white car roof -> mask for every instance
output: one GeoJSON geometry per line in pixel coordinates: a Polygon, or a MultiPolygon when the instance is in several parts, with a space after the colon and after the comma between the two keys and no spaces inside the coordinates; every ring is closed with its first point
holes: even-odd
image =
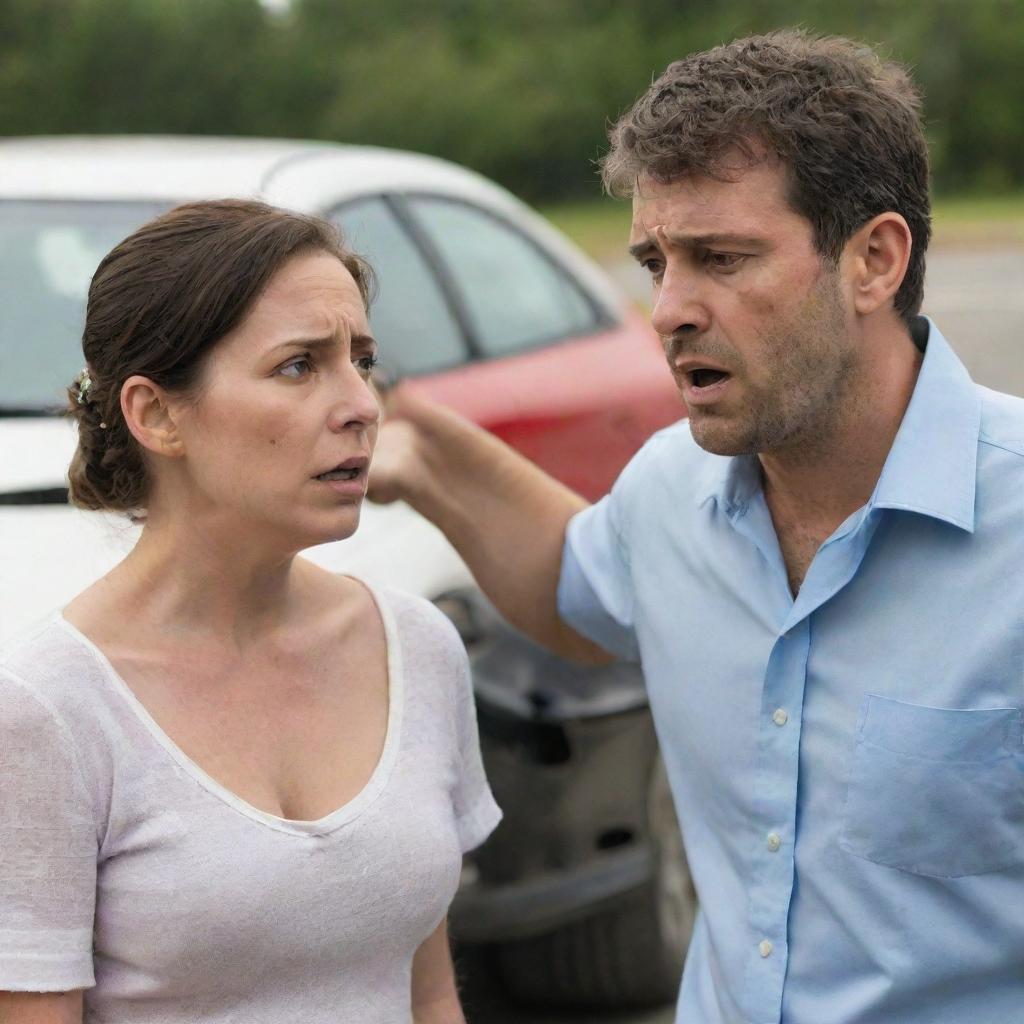
{"type": "Polygon", "coordinates": [[[158,201],[170,203],[230,196],[260,198],[279,206],[322,215],[350,199],[387,193],[446,195],[476,203],[527,229],[534,240],[571,269],[600,308],[616,321],[624,315],[629,303],[605,273],[527,205],[482,175],[436,157],[382,148],[300,140],[142,135],[34,137],[0,139],[0,200],[158,201]]]}
{"type": "Polygon", "coordinates": [[[225,195],[265,195],[276,188],[279,179],[302,163],[330,161],[341,191],[345,191],[345,178],[354,178],[372,170],[372,176],[359,182],[358,191],[365,192],[368,181],[379,191],[414,180],[419,187],[444,189],[456,182],[461,189],[483,186],[488,193],[498,192],[481,177],[455,165],[433,157],[379,148],[297,140],[240,138],[161,136],[65,136],[0,139],[0,193],[4,198],[119,199],[182,201],[225,195]]]}

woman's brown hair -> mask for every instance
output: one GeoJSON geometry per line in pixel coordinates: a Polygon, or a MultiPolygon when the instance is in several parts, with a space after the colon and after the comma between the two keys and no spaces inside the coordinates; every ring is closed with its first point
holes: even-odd
{"type": "Polygon", "coordinates": [[[241,323],[276,271],[291,258],[306,251],[323,251],[338,258],[353,277],[367,306],[374,281],[370,266],[346,248],[338,231],[328,222],[254,201],[227,199],[183,204],[148,223],[117,245],[101,262],[91,281],[82,345],[87,368],[68,389],[69,415],[78,423],[78,446],[69,468],[70,500],[81,508],[137,513],[145,508],[149,485],[143,452],[126,425],[120,408],[121,385],[132,375],[143,375],[173,394],[188,394],[196,389],[205,358],[220,340],[241,323]]]}

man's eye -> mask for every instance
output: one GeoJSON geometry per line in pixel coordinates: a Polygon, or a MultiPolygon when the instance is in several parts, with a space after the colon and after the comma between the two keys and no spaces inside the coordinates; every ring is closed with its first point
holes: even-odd
{"type": "Polygon", "coordinates": [[[660,276],[663,271],[663,266],[662,261],[654,258],[650,258],[641,260],[640,267],[655,277],[660,276]]]}
{"type": "Polygon", "coordinates": [[[741,254],[708,251],[704,256],[704,262],[716,269],[732,269],[737,267],[745,257],[741,254]]]}
{"type": "Polygon", "coordinates": [[[281,375],[293,379],[300,379],[312,371],[312,364],[310,359],[306,356],[302,356],[291,360],[280,368],[278,372],[281,375]]]}

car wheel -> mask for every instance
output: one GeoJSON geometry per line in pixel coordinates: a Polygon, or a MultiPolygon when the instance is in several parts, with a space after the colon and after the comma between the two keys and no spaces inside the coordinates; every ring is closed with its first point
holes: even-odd
{"type": "Polygon", "coordinates": [[[652,879],[599,913],[563,927],[553,933],[500,946],[497,951],[498,968],[509,994],[524,1001],[583,1006],[655,1006],[676,998],[682,967],[694,922],[695,898],[664,766],[658,756],[648,785],[648,824],[656,865],[652,879]]]}

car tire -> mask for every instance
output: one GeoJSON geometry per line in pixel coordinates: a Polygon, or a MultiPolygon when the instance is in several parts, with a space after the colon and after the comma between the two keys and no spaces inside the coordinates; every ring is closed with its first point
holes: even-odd
{"type": "Polygon", "coordinates": [[[675,999],[694,920],[695,898],[664,766],[659,755],[656,759],[648,787],[648,826],[655,857],[655,872],[649,883],[617,899],[609,908],[548,934],[498,946],[497,965],[508,994],[523,1001],[568,1006],[635,1007],[662,1005],[675,999]]]}

